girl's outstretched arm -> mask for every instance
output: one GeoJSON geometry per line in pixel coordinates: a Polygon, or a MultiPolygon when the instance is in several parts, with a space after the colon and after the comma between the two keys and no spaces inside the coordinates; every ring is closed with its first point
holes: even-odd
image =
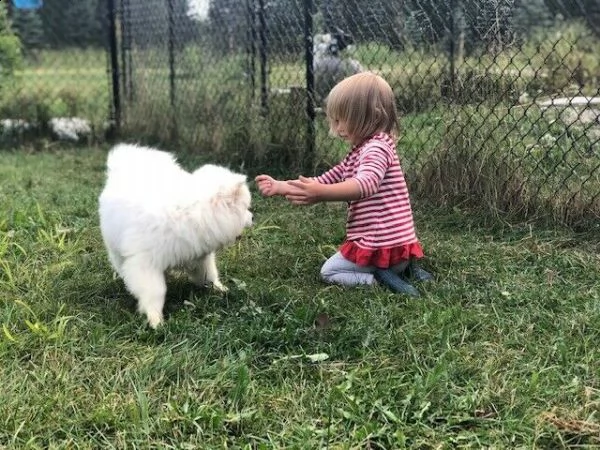
{"type": "Polygon", "coordinates": [[[289,191],[285,196],[292,204],[301,205],[307,205],[319,202],[330,201],[350,201],[359,199],[362,195],[361,189],[359,184],[356,180],[351,178],[341,182],[332,184],[324,184],[320,183],[314,179],[300,176],[298,180],[288,180],[287,184],[289,191]]]}

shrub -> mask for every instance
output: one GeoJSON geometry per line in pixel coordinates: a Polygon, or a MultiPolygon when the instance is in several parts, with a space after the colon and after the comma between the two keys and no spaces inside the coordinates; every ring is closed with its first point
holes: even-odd
{"type": "Polygon", "coordinates": [[[534,33],[531,38],[523,47],[523,51],[538,76],[532,82],[532,87],[546,93],[552,94],[562,91],[574,84],[578,88],[588,87],[591,93],[597,92],[597,86],[600,79],[600,62],[598,58],[600,51],[600,39],[592,33],[590,29],[582,23],[576,22],[564,23],[560,28],[542,29],[534,33]]]}
{"type": "Polygon", "coordinates": [[[559,223],[584,226],[597,220],[600,215],[600,202],[597,195],[600,190],[600,174],[595,156],[589,152],[594,144],[589,128],[574,126],[555,120],[555,116],[537,108],[462,108],[450,112],[444,119],[446,130],[436,149],[423,158],[413,185],[413,193],[445,205],[463,204],[478,210],[483,215],[498,215],[503,221],[506,217],[536,219],[547,218],[559,223]]]}
{"type": "Polygon", "coordinates": [[[8,80],[11,78],[15,70],[19,68],[22,63],[21,44],[19,39],[12,30],[10,22],[8,18],[6,2],[0,4],[0,89],[6,85],[8,80]]]}

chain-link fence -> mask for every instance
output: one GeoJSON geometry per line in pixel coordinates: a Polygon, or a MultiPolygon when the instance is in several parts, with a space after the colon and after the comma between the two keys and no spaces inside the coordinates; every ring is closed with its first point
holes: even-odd
{"type": "MultiPolygon", "coordinates": [[[[98,130],[113,118],[123,134],[131,138],[192,152],[253,170],[264,169],[309,173],[338,161],[346,150],[343,144],[329,136],[322,108],[327,91],[342,77],[363,69],[379,73],[393,86],[402,118],[398,147],[413,196],[441,203],[475,206],[500,215],[513,213],[526,218],[550,217],[562,223],[599,228],[600,216],[600,0],[262,0],[81,0],[67,3],[56,0],[46,0],[39,12],[44,37],[21,37],[30,59],[15,72],[21,84],[12,92],[3,80],[0,91],[20,94],[2,96],[2,118],[12,118],[19,107],[39,116],[37,106],[41,101],[43,116],[90,117],[98,130]],[[76,25],[84,17],[91,23],[76,25]]],[[[32,30],[35,19],[18,19],[12,9],[13,29],[32,30]]]]}
{"type": "Polygon", "coordinates": [[[394,88],[403,118],[399,149],[414,194],[439,202],[484,206],[498,214],[515,213],[527,217],[549,214],[562,223],[597,224],[600,220],[600,5],[599,1],[485,0],[222,0],[218,1],[144,0],[120,0],[123,89],[127,100],[123,107],[124,127],[135,135],[162,141],[175,139],[179,144],[236,163],[282,169],[292,173],[335,162],[344,153],[344,147],[330,137],[321,109],[323,98],[336,81],[358,70],[372,70],[384,76],[394,88]]]}
{"type": "Polygon", "coordinates": [[[109,11],[106,0],[79,0],[75,2],[67,2],[60,0],[9,0],[0,2],[0,142],[12,145],[30,136],[50,136],[71,141],[86,141],[102,134],[108,129],[112,102],[110,85],[107,76],[108,63],[107,52],[109,11]]]}

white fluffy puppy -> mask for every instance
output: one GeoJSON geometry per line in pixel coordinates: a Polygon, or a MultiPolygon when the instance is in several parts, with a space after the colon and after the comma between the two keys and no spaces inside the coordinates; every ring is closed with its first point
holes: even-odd
{"type": "Polygon", "coordinates": [[[151,148],[119,143],[110,152],[107,159],[107,177],[105,186],[99,198],[99,209],[101,233],[113,268],[124,281],[129,292],[137,299],[139,312],[146,315],[150,326],[155,329],[162,321],[166,290],[165,273],[168,268],[181,267],[185,269],[194,283],[202,285],[208,282],[221,291],[228,290],[219,280],[214,251],[234,242],[244,229],[252,224],[251,197],[245,176],[216,165],[205,165],[190,173],[181,168],[172,154],[151,148]]]}

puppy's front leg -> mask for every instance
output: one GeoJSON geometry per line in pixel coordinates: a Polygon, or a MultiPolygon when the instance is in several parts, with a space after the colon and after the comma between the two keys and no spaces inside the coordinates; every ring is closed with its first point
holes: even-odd
{"type": "Polygon", "coordinates": [[[212,284],[216,290],[223,292],[227,292],[228,288],[221,283],[216,263],[216,258],[215,253],[211,253],[200,259],[199,258],[189,272],[190,277],[193,282],[200,286],[204,286],[207,282],[212,284]]]}
{"type": "Polygon", "coordinates": [[[222,292],[227,292],[229,289],[220,282],[218,270],[216,264],[216,256],[214,252],[206,256],[204,260],[205,270],[206,276],[206,280],[213,284],[214,288],[222,292]]]}

